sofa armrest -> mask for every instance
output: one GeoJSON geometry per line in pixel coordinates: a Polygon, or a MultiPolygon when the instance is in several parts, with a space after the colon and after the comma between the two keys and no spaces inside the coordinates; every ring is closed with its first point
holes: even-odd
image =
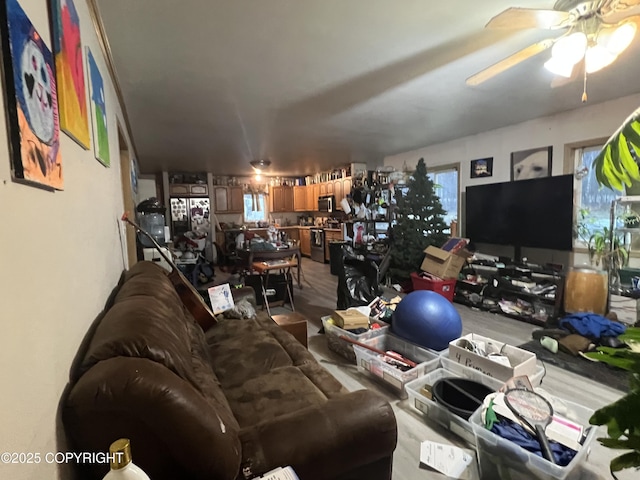
{"type": "Polygon", "coordinates": [[[291,465],[300,478],[307,480],[335,478],[343,473],[391,456],[397,441],[397,424],[391,405],[379,394],[366,390],[358,390],[329,400],[323,405],[306,408],[259,424],[253,428],[241,430],[240,436],[242,442],[244,466],[249,466],[254,474],[259,474],[279,466],[291,465]]]}
{"type": "MultiPolygon", "coordinates": [[[[63,406],[62,416],[66,433],[76,451],[107,452],[112,441],[123,437],[131,439],[134,460],[152,479],[187,478],[199,478],[234,479],[239,469],[241,455],[237,424],[223,423],[224,408],[207,399],[187,382],[162,365],[150,360],[132,357],[116,357],[99,362],[87,371],[71,388],[63,406]]],[[[81,478],[102,478],[108,468],[106,464],[90,464],[94,471],[81,478]]]]}

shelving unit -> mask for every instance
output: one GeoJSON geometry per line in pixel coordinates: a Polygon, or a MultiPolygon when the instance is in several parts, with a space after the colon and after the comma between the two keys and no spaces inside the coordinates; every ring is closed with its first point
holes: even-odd
{"type": "Polygon", "coordinates": [[[545,326],[559,317],[561,313],[564,282],[564,276],[556,272],[547,271],[542,268],[538,269],[509,265],[501,267],[472,264],[463,267],[462,274],[476,275],[484,280],[475,282],[462,280],[457,281],[454,300],[455,302],[537,325],[545,326]],[[522,307],[522,311],[505,311],[500,306],[500,302],[511,302],[516,306],[522,307]],[[547,286],[547,290],[542,289],[547,286]]]}
{"type": "MultiPolygon", "coordinates": [[[[616,221],[625,210],[631,209],[632,205],[637,204],[640,208],[640,196],[622,196],[617,198],[612,201],[610,211],[610,226],[609,255],[613,251],[615,243],[614,239],[619,238],[621,239],[622,248],[627,252],[627,258],[629,258],[632,247],[633,236],[640,233],[640,228],[630,228],[618,227],[616,221]]],[[[625,265],[618,265],[615,261],[608,267],[610,293],[615,294],[621,294],[623,290],[620,280],[619,269],[625,265]]]]}

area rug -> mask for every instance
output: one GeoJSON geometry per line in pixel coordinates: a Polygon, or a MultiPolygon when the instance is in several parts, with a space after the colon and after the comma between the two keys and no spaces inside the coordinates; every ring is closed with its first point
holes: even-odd
{"type": "Polygon", "coordinates": [[[580,357],[576,357],[560,351],[555,354],[547,350],[537,340],[533,340],[519,346],[519,348],[535,353],[538,359],[542,361],[556,366],[562,369],[590,379],[620,391],[627,392],[629,388],[629,372],[621,369],[616,368],[600,362],[592,362],[580,357]]]}

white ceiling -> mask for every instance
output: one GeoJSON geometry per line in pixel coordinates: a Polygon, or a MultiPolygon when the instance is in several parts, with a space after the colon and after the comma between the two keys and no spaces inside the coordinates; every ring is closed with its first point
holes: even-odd
{"type": "MultiPolygon", "coordinates": [[[[477,87],[466,86],[465,78],[541,39],[559,36],[558,31],[500,31],[483,29],[489,19],[508,7],[552,8],[555,1],[497,0],[134,0],[97,0],[109,41],[142,172],[149,173],[163,169],[173,171],[210,171],[216,174],[250,174],[249,160],[266,157],[273,161],[269,174],[307,174],[354,162],[381,163],[385,156],[485,131],[581,106],[582,79],[558,88],[550,88],[553,76],[542,67],[550,51],[529,59],[477,87]]],[[[611,67],[588,77],[589,104],[640,92],[640,37],[611,67]]]]}

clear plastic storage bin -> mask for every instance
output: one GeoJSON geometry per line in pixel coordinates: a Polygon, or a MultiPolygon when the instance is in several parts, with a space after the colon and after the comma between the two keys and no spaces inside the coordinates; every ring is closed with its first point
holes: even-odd
{"type": "Polygon", "coordinates": [[[401,370],[383,361],[378,353],[357,345],[353,345],[359,370],[374,377],[379,378],[402,398],[407,398],[407,393],[404,388],[407,383],[436,369],[440,364],[440,357],[435,353],[386,332],[381,335],[362,342],[362,343],[382,351],[394,351],[415,362],[417,366],[405,371],[401,370]]]}
{"type": "Polygon", "coordinates": [[[470,369],[470,372],[464,372],[460,375],[443,368],[439,368],[406,384],[405,388],[407,392],[411,406],[420,412],[428,419],[437,423],[463,439],[471,445],[475,445],[475,435],[472,427],[468,420],[462,418],[435,401],[423,395],[420,391],[424,385],[428,385],[432,386],[439,380],[446,378],[464,378],[478,382],[496,391],[502,386],[502,382],[470,369]]]}
{"type": "MultiPolygon", "coordinates": [[[[475,369],[463,365],[451,359],[448,350],[442,352],[440,356],[442,365],[445,369],[455,373],[460,376],[467,378],[473,372],[499,382],[502,384],[503,382],[487,375],[475,369]]],[[[545,374],[545,367],[541,364],[537,364],[535,374],[531,376],[528,376],[530,382],[533,387],[536,387],[540,385],[545,374]]]]}
{"type": "Polygon", "coordinates": [[[356,364],[356,356],[354,350],[354,345],[346,341],[338,338],[343,335],[353,340],[361,342],[383,334],[388,331],[390,325],[382,321],[376,320],[372,322],[378,324],[381,328],[372,329],[360,334],[355,334],[339,327],[328,322],[331,316],[325,316],[321,318],[329,349],[344,357],[352,363],[356,364]]]}
{"type": "Polygon", "coordinates": [[[590,452],[591,444],[596,436],[598,428],[594,426],[590,426],[588,421],[594,410],[585,407],[566,400],[555,399],[552,403],[558,401],[567,406],[567,411],[560,411],[556,405],[557,414],[580,424],[584,427],[586,436],[579,451],[568,465],[563,467],[552,463],[542,457],[531,453],[516,444],[493,433],[485,428],[482,421],[480,408],[468,419],[475,433],[477,454],[482,478],[492,479],[507,478],[513,480],[556,480],[579,479],[583,476],[579,466],[586,462],[590,452]]]}

